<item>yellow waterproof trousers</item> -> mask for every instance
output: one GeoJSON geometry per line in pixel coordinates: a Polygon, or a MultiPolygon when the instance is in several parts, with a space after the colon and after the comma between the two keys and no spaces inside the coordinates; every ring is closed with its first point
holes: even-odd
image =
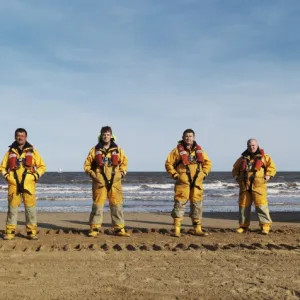
{"type": "Polygon", "coordinates": [[[257,213],[260,224],[271,224],[272,222],[269,211],[268,205],[268,201],[266,197],[266,193],[262,193],[262,194],[252,191],[242,191],[241,193],[240,191],[239,202],[239,221],[240,227],[247,227],[250,225],[251,209],[252,203],[254,202],[256,213],[257,213]]]}
{"type": "Polygon", "coordinates": [[[203,200],[203,189],[196,185],[195,186],[191,188],[190,185],[191,184],[182,183],[178,183],[180,184],[175,184],[175,194],[174,199],[180,201],[187,201],[188,199],[194,202],[201,201],[203,200]]]}
{"type": "Polygon", "coordinates": [[[36,203],[36,198],[35,194],[31,194],[25,190],[23,193],[18,193],[16,185],[8,185],[8,211],[7,215],[6,228],[9,230],[16,230],[18,218],[18,208],[21,203],[22,199],[24,204],[25,209],[26,227],[27,231],[37,230],[37,226],[36,203]]]}
{"type": "Polygon", "coordinates": [[[198,186],[196,184],[194,187],[190,187],[190,184],[183,183],[179,182],[178,185],[176,182],[175,186],[174,207],[170,215],[174,218],[182,218],[184,215],[186,205],[188,201],[189,199],[190,201],[190,212],[189,216],[193,219],[202,219],[203,190],[198,186]]]}
{"type": "Polygon", "coordinates": [[[105,203],[107,198],[109,199],[109,203],[111,215],[112,223],[114,227],[119,228],[123,228],[124,226],[123,204],[123,200],[122,189],[121,185],[118,181],[118,183],[113,185],[110,190],[105,186],[100,186],[94,185],[93,190],[93,204],[89,222],[92,229],[93,228],[100,228],[102,224],[103,220],[103,211],[105,203]]]}

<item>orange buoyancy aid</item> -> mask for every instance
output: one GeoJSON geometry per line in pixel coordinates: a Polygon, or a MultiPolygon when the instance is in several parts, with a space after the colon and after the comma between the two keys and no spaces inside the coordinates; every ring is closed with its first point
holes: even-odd
{"type": "MultiPolygon", "coordinates": [[[[182,162],[185,166],[190,164],[189,157],[187,152],[182,144],[178,144],[177,148],[179,152],[180,158],[182,162]]],[[[203,155],[203,151],[200,145],[196,144],[195,146],[196,152],[196,157],[197,161],[199,164],[203,164],[204,160],[203,155]]]]}
{"type": "MultiPolygon", "coordinates": [[[[263,158],[265,155],[265,153],[263,149],[259,149],[260,151],[260,155],[256,156],[255,159],[254,167],[254,171],[258,171],[259,169],[263,167],[263,158]]],[[[247,171],[247,167],[248,161],[249,159],[245,156],[244,155],[240,165],[240,171],[244,172],[247,171]]]]}
{"type": "Polygon", "coordinates": [[[8,162],[8,168],[11,170],[16,170],[17,168],[17,154],[12,151],[9,151],[8,162]]]}
{"type": "Polygon", "coordinates": [[[104,164],[102,156],[102,153],[100,149],[95,149],[95,162],[97,167],[102,167],[104,164]]]}
{"type": "Polygon", "coordinates": [[[204,162],[203,153],[202,155],[203,151],[200,145],[196,144],[195,149],[196,147],[196,152],[197,162],[202,164],[204,162]]]}
{"type": "Polygon", "coordinates": [[[30,149],[29,151],[26,151],[25,158],[25,167],[27,168],[31,168],[33,165],[33,153],[30,149]]]}
{"type": "Polygon", "coordinates": [[[30,149],[25,152],[25,159],[18,159],[16,153],[10,150],[9,152],[8,163],[8,168],[11,170],[15,170],[19,168],[20,163],[23,163],[25,168],[28,169],[32,168],[33,164],[33,160],[32,155],[33,157],[33,151],[30,149]]]}
{"type": "Polygon", "coordinates": [[[98,144],[95,148],[95,159],[96,167],[103,167],[105,163],[105,161],[108,161],[108,162],[111,166],[116,167],[119,165],[119,156],[118,147],[115,143],[113,146],[113,148],[117,148],[113,150],[111,154],[111,159],[109,160],[107,160],[105,154],[103,150],[102,152],[100,148],[98,148],[98,144]]]}
{"type": "Polygon", "coordinates": [[[119,162],[119,155],[117,150],[116,150],[112,152],[111,159],[111,165],[115,167],[118,166],[119,162]]]}
{"type": "Polygon", "coordinates": [[[182,144],[178,144],[177,148],[179,152],[180,158],[182,162],[184,165],[188,165],[190,164],[187,151],[185,150],[183,145],[182,144]]]}

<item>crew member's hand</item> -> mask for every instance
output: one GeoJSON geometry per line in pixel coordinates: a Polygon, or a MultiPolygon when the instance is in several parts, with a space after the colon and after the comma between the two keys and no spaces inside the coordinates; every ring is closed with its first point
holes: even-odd
{"type": "Polygon", "coordinates": [[[90,170],[88,174],[91,178],[96,180],[96,175],[94,171],[92,170],[90,170]]]}
{"type": "Polygon", "coordinates": [[[31,174],[34,176],[34,179],[36,183],[38,181],[40,176],[39,175],[37,172],[31,174]]]}
{"type": "Polygon", "coordinates": [[[8,181],[9,173],[5,173],[7,174],[3,174],[3,175],[6,180],[7,181],[8,181]]]}
{"type": "Polygon", "coordinates": [[[176,173],[172,175],[172,178],[176,180],[178,179],[179,175],[180,174],[176,173]]]}
{"type": "Polygon", "coordinates": [[[266,181],[269,181],[270,177],[271,176],[266,176],[264,177],[266,181]]]}

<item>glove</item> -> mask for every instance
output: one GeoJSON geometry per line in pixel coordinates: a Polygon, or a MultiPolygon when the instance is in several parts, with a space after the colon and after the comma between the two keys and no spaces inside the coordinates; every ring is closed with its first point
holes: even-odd
{"type": "Polygon", "coordinates": [[[92,179],[96,179],[96,175],[94,171],[92,170],[88,173],[87,173],[92,179]]]}
{"type": "Polygon", "coordinates": [[[177,180],[179,176],[179,174],[178,173],[174,173],[172,176],[173,179],[177,180]]]}
{"type": "Polygon", "coordinates": [[[36,183],[39,179],[40,175],[36,172],[37,173],[32,173],[32,175],[33,175],[35,179],[34,179],[36,183]]]}

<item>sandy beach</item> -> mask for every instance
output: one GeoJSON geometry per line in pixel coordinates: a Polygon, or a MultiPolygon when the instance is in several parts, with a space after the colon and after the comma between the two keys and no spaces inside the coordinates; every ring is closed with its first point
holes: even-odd
{"type": "MultiPolygon", "coordinates": [[[[109,214],[105,213],[103,232],[96,238],[90,238],[86,236],[88,228],[88,213],[39,213],[39,241],[30,241],[25,238],[24,214],[20,213],[19,220],[18,235],[14,241],[0,241],[1,268],[0,275],[1,299],[147,299],[300,299],[300,213],[277,213],[272,215],[274,222],[273,231],[267,236],[259,235],[257,220],[252,223],[250,233],[238,234],[234,232],[237,222],[237,213],[207,213],[204,219],[204,227],[209,233],[209,237],[197,237],[192,235],[190,221],[187,216],[183,224],[183,233],[179,239],[171,236],[172,220],[168,214],[133,213],[126,214],[128,232],[132,233],[130,238],[113,237],[110,225],[109,214]]],[[[1,213],[0,221],[4,230],[5,214],[1,213]]]]}

